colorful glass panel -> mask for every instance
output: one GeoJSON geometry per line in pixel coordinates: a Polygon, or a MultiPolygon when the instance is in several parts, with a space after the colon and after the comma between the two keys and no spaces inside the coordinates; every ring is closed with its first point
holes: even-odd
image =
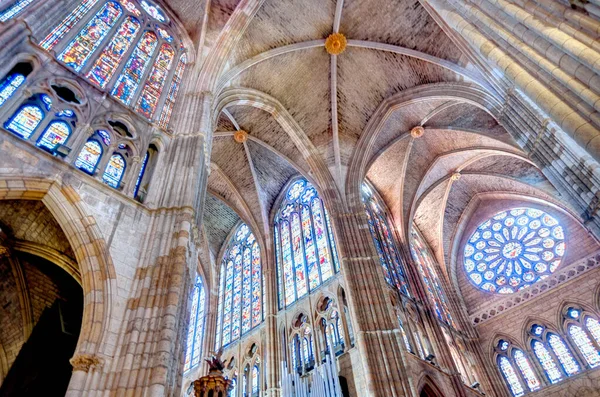
{"type": "Polygon", "coordinates": [[[157,24],[156,26],[155,24],[155,29],[158,33],[161,38],[166,41],[170,43],[174,42],[173,41],[173,38],[166,30],[162,28],[157,24]]]}
{"type": "Polygon", "coordinates": [[[5,124],[5,128],[10,131],[25,139],[29,139],[37,127],[44,117],[42,109],[34,105],[26,105],[21,107],[13,117],[5,124]]]}
{"type": "Polygon", "coordinates": [[[600,356],[598,352],[594,346],[586,333],[580,326],[574,325],[570,325],[568,330],[571,338],[575,343],[588,364],[590,368],[594,368],[600,365],[600,356]]]}
{"type": "Polygon", "coordinates": [[[78,156],[74,164],[78,168],[92,175],[96,168],[101,157],[103,151],[101,145],[95,140],[89,140],[84,146],[78,156]]]}
{"type": "Polygon", "coordinates": [[[524,389],[512,365],[506,356],[501,356],[499,359],[499,366],[504,377],[508,384],[510,389],[513,396],[518,397],[524,395],[524,389]]]}
{"type": "Polygon", "coordinates": [[[552,384],[556,383],[562,379],[562,375],[556,363],[543,343],[537,340],[532,341],[532,347],[535,354],[537,358],[545,372],[548,378],[552,384]]]}
{"type": "Polygon", "coordinates": [[[197,276],[192,292],[192,301],[188,331],[184,365],[184,372],[196,366],[200,362],[201,350],[203,339],[204,322],[205,300],[205,290],[200,276],[197,276]]]}
{"type": "Polygon", "coordinates": [[[403,266],[398,253],[399,252],[388,221],[389,217],[384,204],[367,183],[363,183],[362,190],[362,198],[368,223],[370,233],[383,269],[385,278],[388,284],[396,288],[403,294],[409,296],[408,285],[403,266]]]}
{"type": "Polygon", "coordinates": [[[585,321],[586,328],[589,330],[592,335],[596,342],[596,343],[600,345],[600,321],[599,323],[596,319],[589,317],[587,317],[585,321]]]}
{"type": "Polygon", "coordinates": [[[62,121],[54,121],[49,124],[44,132],[41,136],[37,143],[37,146],[52,151],[60,144],[64,144],[70,136],[71,130],[70,126],[66,122],[62,121]]]}
{"type": "Polygon", "coordinates": [[[242,223],[236,230],[226,248],[221,267],[217,322],[217,337],[216,347],[224,346],[236,340],[262,322],[262,278],[260,249],[254,235],[250,230],[247,225],[242,223]]]}
{"type": "Polygon", "coordinates": [[[152,32],[146,31],[138,42],[117,81],[111,93],[114,97],[122,102],[126,105],[129,105],[137,89],[150,62],[158,42],[157,36],[152,32]]]}
{"type": "Polygon", "coordinates": [[[285,193],[285,197],[275,218],[276,236],[282,237],[275,242],[276,250],[282,254],[276,256],[278,274],[280,278],[278,282],[278,292],[280,297],[280,309],[291,304],[329,279],[340,269],[336,263],[337,259],[333,237],[327,214],[315,188],[306,179],[299,179],[290,185],[285,193]]]}
{"type": "Polygon", "coordinates": [[[554,272],[560,264],[566,248],[563,228],[555,218],[540,210],[531,208],[515,208],[495,215],[480,225],[471,236],[464,249],[464,267],[472,284],[485,291],[509,294],[527,287],[554,272]]]}
{"type": "Polygon", "coordinates": [[[255,364],[252,371],[252,392],[253,396],[258,394],[260,389],[259,384],[259,367],[255,364]]]}
{"type": "Polygon", "coordinates": [[[68,66],[79,72],[104,39],[116,21],[122,14],[122,9],[120,5],[112,1],[106,3],[98,12],[95,17],[91,20],[87,24],[69,44],[57,58],[58,60],[63,62],[68,66]]]}
{"type": "Polygon", "coordinates": [[[262,316],[261,309],[263,309],[262,305],[263,303],[261,285],[262,287],[261,278],[262,278],[260,249],[258,243],[254,242],[252,246],[252,327],[256,326],[262,322],[262,316]]]}
{"type": "Polygon", "coordinates": [[[100,54],[91,68],[86,75],[87,79],[98,87],[103,88],[107,86],[133,41],[137,36],[141,26],[139,20],[129,15],[121,24],[112,38],[100,54]]]}
{"type": "Polygon", "coordinates": [[[25,77],[21,74],[16,73],[8,76],[4,79],[0,85],[0,107],[4,104],[25,81],[25,77]]]}
{"type": "Polygon", "coordinates": [[[181,82],[186,63],[187,58],[186,54],[182,54],[177,65],[166,99],[164,104],[159,123],[161,127],[166,128],[168,126],[171,116],[174,107],[175,101],[181,82]]]}
{"type": "Polygon", "coordinates": [[[528,388],[532,391],[539,389],[541,385],[530,364],[524,353],[520,350],[514,349],[513,354],[514,360],[521,373],[527,384],[528,388]]]}
{"type": "Polygon", "coordinates": [[[113,154],[111,157],[103,175],[103,182],[114,188],[119,188],[125,169],[126,165],[124,158],[119,154],[113,154]]]}
{"type": "Polygon", "coordinates": [[[44,40],[39,45],[46,50],[50,51],[91,9],[95,6],[98,0],[84,0],[56,27],[52,30],[44,40]]]}
{"type": "Polygon", "coordinates": [[[138,17],[142,15],[138,8],[136,6],[133,1],[127,0],[119,0],[120,2],[126,10],[138,17]]]}
{"type": "Polygon", "coordinates": [[[431,253],[426,243],[416,229],[416,225],[414,223],[411,232],[411,252],[418,265],[422,279],[426,287],[426,291],[429,299],[435,310],[437,317],[442,321],[455,328],[457,328],[450,311],[446,295],[442,287],[435,268],[436,264],[431,253]]]}
{"type": "Polygon", "coordinates": [[[149,158],[149,154],[147,151],[142,162],[141,168],[137,178],[135,187],[134,192],[134,197],[138,197],[138,195],[140,187],[142,181],[148,164],[149,158]]]}
{"type": "MultiPolygon", "coordinates": [[[[277,276],[277,282],[278,290],[277,288],[278,298],[278,305],[279,309],[282,309],[284,304],[284,297],[283,292],[284,294],[283,281],[283,275],[280,268],[278,267],[276,268],[277,276]]],[[[276,224],[274,231],[274,237],[275,253],[275,257],[276,263],[281,263],[282,259],[281,258],[281,252],[279,236],[279,229],[276,224]]]]}
{"type": "Polygon", "coordinates": [[[554,334],[548,334],[548,342],[550,346],[558,358],[563,367],[565,371],[568,375],[572,375],[579,372],[579,366],[571,354],[568,348],[562,339],[558,336],[554,334]]]}
{"type": "Polygon", "coordinates": [[[168,73],[175,54],[174,50],[170,45],[165,43],[161,47],[153,67],[147,79],[141,94],[136,108],[137,112],[141,114],[148,119],[151,119],[155,112],[165,83],[167,79],[168,73]]]}
{"type": "Polygon", "coordinates": [[[10,6],[0,13],[0,22],[5,22],[17,15],[30,4],[34,1],[32,0],[18,0],[10,6]]]}
{"type": "Polygon", "coordinates": [[[140,4],[143,9],[152,17],[160,22],[166,22],[166,17],[163,11],[156,5],[152,4],[149,2],[145,0],[141,0],[140,4]]]}
{"type": "Polygon", "coordinates": [[[103,143],[107,146],[109,146],[111,142],[110,134],[107,132],[103,130],[102,130],[95,131],[101,139],[103,143]]]}

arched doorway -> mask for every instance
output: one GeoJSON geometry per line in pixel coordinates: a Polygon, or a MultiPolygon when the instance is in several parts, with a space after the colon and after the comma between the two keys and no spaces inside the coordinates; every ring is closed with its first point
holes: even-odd
{"type": "Polygon", "coordinates": [[[83,315],[84,294],[80,282],[79,272],[73,251],[61,228],[41,201],[3,200],[0,204],[0,345],[2,353],[0,368],[0,396],[65,396],[73,369],[68,360],[73,356],[79,337],[83,315]]]}
{"type": "Polygon", "coordinates": [[[425,384],[425,386],[423,387],[419,396],[422,397],[442,397],[444,396],[431,386],[429,384],[425,384]]]}

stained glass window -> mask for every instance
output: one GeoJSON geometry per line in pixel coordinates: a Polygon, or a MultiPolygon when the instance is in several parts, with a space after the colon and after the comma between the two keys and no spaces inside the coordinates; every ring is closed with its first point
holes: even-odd
{"type": "Polygon", "coordinates": [[[532,391],[539,389],[541,385],[527,358],[521,350],[515,349],[513,351],[513,357],[515,362],[527,384],[528,388],[532,391]]]}
{"type": "Polygon", "coordinates": [[[121,24],[118,29],[97,59],[92,67],[86,75],[87,79],[99,87],[104,88],[107,86],[133,41],[137,36],[141,26],[139,20],[129,15],[121,24]]]}
{"type": "Polygon", "coordinates": [[[261,323],[263,319],[262,306],[262,274],[260,248],[254,235],[246,224],[242,223],[237,228],[228,244],[223,257],[221,266],[217,326],[217,348],[222,340],[222,346],[226,346],[261,323]]]}
{"type": "Polygon", "coordinates": [[[79,72],[86,62],[101,43],[122,13],[122,9],[120,5],[114,2],[107,2],[98,12],[94,18],[90,20],[87,24],[69,44],[57,58],[68,66],[79,72]]]}
{"type": "Polygon", "coordinates": [[[165,43],[161,47],[153,67],[147,79],[137,104],[136,108],[137,112],[141,114],[148,119],[151,119],[157,107],[172,62],[175,54],[174,50],[170,45],[165,43]]]}
{"type": "Polygon", "coordinates": [[[30,4],[34,1],[32,0],[18,0],[8,7],[4,11],[0,12],[0,22],[5,22],[9,20],[18,14],[30,4]]]}
{"type": "Polygon", "coordinates": [[[566,248],[563,229],[556,219],[543,211],[531,208],[515,208],[495,215],[490,219],[481,224],[470,237],[464,249],[464,267],[468,277],[472,284],[485,291],[507,294],[523,289],[553,273],[560,264],[566,248]]]}
{"type": "Polygon", "coordinates": [[[136,6],[134,2],[129,0],[119,0],[121,4],[125,7],[126,10],[138,17],[142,15],[138,8],[136,6]]]}
{"type": "Polygon", "coordinates": [[[551,383],[556,383],[562,379],[562,375],[554,359],[548,350],[543,343],[535,339],[532,343],[532,348],[537,358],[551,383]]]}
{"type": "Polygon", "coordinates": [[[260,388],[260,372],[259,365],[258,363],[253,366],[252,375],[252,395],[258,395],[260,388]]]}
{"type": "Polygon", "coordinates": [[[410,248],[413,257],[418,266],[421,277],[426,288],[428,298],[435,311],[437,317],[442,321],[456,329],[456,326],[450,311],[447,298],[437,274],[435,261],[427,244],[418,231],[414,222],[411,231],[411,241],[410,248]]]}
{"type": "Polygon", "coordinates": [[[400,329],[404,343],[406,348],[409,352],[413,353],[413,350],[410,341],[404,328],[402,320],[401,320],[399,316],[398,319],[400,329]]]}
{"type": "Polygon", "coordinates": [[[184,367],[184,372],[196,366],[200,362],[203,339],[204,324],[205,302],[205,289],[201,277],[197,275],[192,292],[192,301],[188,331],[184,367]]]}
{"type": "Polygon", "coordinates": [[[584,330],[580,326],[576,325],[570,325],[568,328],[569,335],[574,342],[590,367],[590,368],[594,368],[600,365],[600,356],[598,352],[592,343],[590,339],[584,330]]]}
{"type": "Polygon", "coordinates": [[[172,82],[167,95],[160,118],[160,126],[164,128],[168,126],[171,116],[175,102],[176,97],[180,86],[184,71],[187,60],[186,54],[185,53],[180,56],[172,81],[172,82]]]}
{"type": "Polygon", "coordinates": [[[0,107],[4,104],[25,81],[25,76],[19,73],[15,73],[6,77],[0,84],[0,107]]]}
{"type": "Polygon", "coordinates": [[[558,335],[552,334],[548,334],[547,340],[550,346],[558,358],[563,367],[565,371],[568,375],[572,375],[579,372],[579,366],[571,354],[568,348],[562,339],[558,335]]]}
{"type": "Polygon", "coordinates": [[[56,27],[50,33],[40,44],[41,47],[49,51],[87,14],[96,4],[99,0],[84,0],[56,27]]]}
{"type": "Polygon", "coordinates": [[[102,155],[103,150],[101,145],[98,141],[91,139],[93,140],[88,140],[79,154],[74,164],[78,168],[86,172],[91,175],[95,172],[97,166],[100,159],[102,155]]]}
{"type": "Polygon", "coordinates": [[[389,217],[384,204],[367,183],[363,183],[362,190],[362,198],[368,221],[370,232],[378,254],[379,259],[383,268],[386,281],[405,295],[409,295],[408,285],[403,266],[393,234],[388,222],[389,217]]]}
{"type": "Polygon", "coordinates": [[[500,356],[499,359],[499,366],[503,375],[509,386],[513,396],[518,397],[524,395],[524,389],[512,365],[506,356],[500,356]]]}
{"type": "Polygon", "coordinates": [[[106,146],[109,146],[111,142],[110,134],[107,132],[103,130],[96,131],[96,132],[106,146]]]}
{"type": "Polygon", "coordinates": [[[52,151],[60,144],[65,144],[70,135],[71,131],[70,126],[66,122],[62,121],[52,121],[41,136],[37,143],[37,146],[52,151]]]}
{"type": "Polygon", "coordinates": [[[152,32],[146,31],[138,42],[117,81],[111,93],[116,98],[126,105],[129,105],[136,91],[149,64],[158,43],[157,36],[152,32]]]}
{"type": "Polygon", "coordinates": [[[134,191],[134,197],[138,196],[139,189],[145,173],[147,166],[149,158],[149,154],[150,153],[146,152],[139,172],[134,191]]]}
{"type": "Polygon", "coordinates": [[[145,11],[155,19],[159,21],[164,23],[167,20],[165,15],[163,11],[158,6],[153,4],[148,1],[144,0],[140,0],[140,4],[145,11]]]}
{"type": "Polygon", "coordinates": [[[124,159],[122,155],[117,153],[112,155],[106,168],[103,175],[103,182],[114,188],[118,188],[119,187],[125,170],[126,164],[124,159]]]}
{"type": "Polygon", "coordinates": [[[306,179],[299,179],[290,185],[275,217],[275,243],[279,293],[279,304],[280,308],[288,306],[315,289],[334,275],[339,269],[333,236],[330,231],[331,227],[327,212],[315,188],[306,179]]]}
{"type": "Polygon", "coordinates": [[[596,342],[596,343],[600,345],[600,322],[599,322],[595,319],[591,317],[587,317],[585,321],[586,328],[589,330],[596,342]]]}
{"type": "Polygon", "coordinates": [[[19,109],[5,124],[6,129],[25,139],[29,139],[44,117],[44,113],[41,108],[35,105],[26,105],[19,108],[19,109]]]}

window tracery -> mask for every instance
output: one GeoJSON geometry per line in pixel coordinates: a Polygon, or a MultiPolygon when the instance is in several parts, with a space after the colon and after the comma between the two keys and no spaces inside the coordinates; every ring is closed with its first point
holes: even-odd
{"type": "Polygon", "coordinates": [[[17,0],[11,4],[11,5],[0,12],[0,22],[5,22],[11,19],[19,14],[33,2],[33,0],[17,0]]]}
{"type": "Polygon", "coordinates": [[[367,183],[363,181],[362,190],[362,199],[367,217],[371,236],[375,245],[381,264],[383,268],[386,281],[404,295],[410,296],[406,274],[404,267],[399,255],[399,251],[395,241],[392,229],[389,225],[388,219],[390,218],[384,203],[367,183]]]}
{"type": "Polygon", "coordinates": [[[146,0],[128,0],[112,1],[84,0],[39,44],[43,49],[57,51],[57,60],[83,76],[94,85],[108,92],[125,106],[130,106],[141,115],[151,121],[157,119],[161,127],[167,128],[172,112],[187,60],[185,50],[165,12],[158,5],[146,0]]]}
{"type": "Polygon", "coordinates": [[[275,247],[278,279],[278,292],[280,309],[288,306],[317,288],[323,283],[332,278],[339,270],[339,264],[331,224],[326,209],[315,188],[305,179],[298,179],[289,186],[282,201],[274,220],[275,247]]]}
{"type": "Polygon", "coordinates": [[[201,354],[204,332],[204,318],[206,298],[205,289],[201,277],[197,275],[192,291],[192,302],[188,328],[187,341],[184,365],[184,372],[189,370],[199,364],[201,358],[201,354]]]}
{"type": "Polygon", "coordinates": [[[263,320],[262,303],[263,298],[262,285],[261,252],[256,238],[245,223],[241,223],[235,230],[224,253],[221,265],[216,346],[225,346],[238,339],[243,335],[260,324],[263,320]]]}
{"type": "Polygon", "coordinates": [[[580,367],[562,338],[556,334],[547,330],[546,326],[535,324],[530,328],[531,343],[532,349],[551,384],[556,383],[564,379],[564,377],[572,376],[580,371],[580,367]]]}
{"type": "Polygon", "coordinates": [[[110,158],[103,175],[103,182],[117,190],[120,186],[125,170],[126,166],[126,162],[123,156],[119,153],[114,153],[110,158]]]}
{"type": "Polygon", "coordinates": [[[580,307],[571,307],[566,310],[565,319],[567,334],[579,351],[590,369],[600,366],[600,355],[598,335],[598,321],[588,313],[584,312],[580,307]]]}
{"type": "Polygon", "coordinates": [[[541,384],[528,359],[524,352],[520,349],[514,346],[509,341],[501,339],[497,344],[496,350],[498,367],[504,378],[513,396],[518,397],[530,392],[540,389],[541,384]]]}
{"type": "Polygon", "coordinates": [[[563,228],[556,219],[542,210],[531,208],[515,208],[497,214],[483,223],[473,232],[464,248],[464,267],[470,282],[478,288],[485,291],[509,294],[529,286],[553,273],[560,264],[566,248],[563,228]]]}

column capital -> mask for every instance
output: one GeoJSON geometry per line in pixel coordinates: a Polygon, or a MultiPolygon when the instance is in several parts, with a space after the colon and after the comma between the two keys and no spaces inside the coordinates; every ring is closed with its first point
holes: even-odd
{"type": "Polygon", "coordinates": [[[79,354],[72,357],[69,361],[73,367],[73,372],[78,371],[89,372],[90,369],[98,367],[102,365],[102,360],[95,355],[87,354],[79,354]]]}

